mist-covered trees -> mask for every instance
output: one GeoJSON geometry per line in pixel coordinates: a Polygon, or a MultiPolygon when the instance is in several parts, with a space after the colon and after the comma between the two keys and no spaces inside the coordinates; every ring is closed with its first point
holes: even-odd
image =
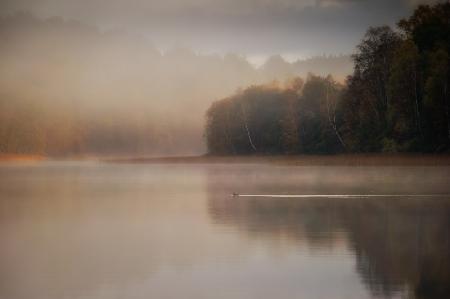
{"type": "Polygon", "coordinates": [[[207,139],[210,152],[220,154],[244,153],[334,153],[343,151],[354,152],[441,152],[450,150],[450,103],[449,94],[450,78],[449,74],[450,60],[450,2],[429,6],[425,5],[419,6],[411,17],[400,21],[396,31],[387,26],[369,28],[353,56],[354,71],[343,86],[328,78],[310,75],[304,86],[279,88],[252,87],[212,106],[207,115],[207,139]],[[238,109],[233,107],[246,107],[245,114],[237,113],[238,109]],[[231,127],[236,131],[228,131],[224,142],[224,129],[231,127]],[[221,114],[232,114],[237,118],[224,118],[221,114]],[[260,140],[270,140],[272,146],[266,147],[267,143],[260,140]],[[240,146],[236,150],[238,137],[240,146]],[[250,134],[246,134],[247,126],[250,134]]]}
{"type": "Polygon", "coordinates": [[[207,112],[206,137],[210,153],[217,154],[249,154],[253,153],[272,154],[288,154],[301,152],[310,153],[334,153],[343,150],[343,144],[336,129],[337,119],[337,103],[342,86],[334,81],[331,77],[323,78],[318,76],[310,75],[305,83],[299,77],[287,82],[284,87],[277,84],[254,86],[238,92],[233,96],[214,103],[207,112]]]}
{"type": "Polygon", "coordinates": [[[270,86],[254,86],[239,92],[234,96],[215,103],[211,106],[207,113],[207,124],[206,133],[209,151],[219,154],[246,154],[255,152],[274,153],[289,151],[289,147],[296,145],[290,144],[289,139],[290,130],[288,120],[284,124],[282,121],[289,100],[295,93],[291,90],[282,90],[276,87],[270,86]]]}
{"type": "Polygon", "coordinates": [[[4,154],[85,155],[183,155],[202,154],[205,150],[202,134],[204,114],[213,99],[225,97],[239,87],[262,83],[293,75],[302,75],[310,70],[320,74],[332,73],[341,78],[347,76],[351,67],[349,56],[321,56],[289,63],[282,58],[269,60],[261,67],[255,67],[241,54],[201,54],[189,49],[177,47],[161,51],[151,42],[152,37],[129,33],[118,29],[104,30],[75,21],[56,17],[42,19],[24,11],[9,15],[5,12],[0,17],[0,155],[4,154]]]}

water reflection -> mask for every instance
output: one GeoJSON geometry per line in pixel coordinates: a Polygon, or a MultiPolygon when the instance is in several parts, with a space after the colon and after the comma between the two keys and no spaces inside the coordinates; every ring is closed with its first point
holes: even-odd
{"type": "Polygon", "coordinates": [[[235,227],[237,231],[251,239],[287,240],[301,248],[306,247],[314,252],[333,252],[333,248],[340,247],[344,243],[356,260],[356,270],[374,297],[391,297],[397,294],[410,298],[450,298],[450,200],[446,197],[429,199],[417,197],[405,198],[394,197],[357,199],[295,198],[227,197],[224,190],[239,190],[244,193],[257,194],[384,194],[411,194],[448,193],[449,172],[445,169],[433,168],[336,168],[326,169],[308,168],[303,169],[275,168],[268,169],[262,168],[257,171],[227,169],[219,171],[224,180],[212,180],[209,184],[209,213],[217,224],[235,227]],[[224,193],[216,192],[223,189],[224,193]]]}
{"type": "MultiPolygon", "coordinates": [[[[146,286],[147,278],[158,273],[167,265],[180,270],[188,268],[203,256],[202,248],[208,228],[205,224],[208,219],[200,202],[195,200],[203,188],[203,171],[199,169],[165,171],[164,167],[98,165],[90,163],[71,165],[57,163],[33,167],[18,166],[0,168],[0,298],[16,299],[99,298],[149,298],[151,291],[146,286]],[[193,232],[185,235],[178,227],[187,227],[193,232]]],[[[219,249],[222,243],[216,242],[219,249]]]]}
{"type": "Polygon", "coordinates": [[[449,298],[449,199],[317,199],[231,198],[231,192],[284,194],[405,193],[449,193],[450,170],[443,168],[395,168],[281,167],[273,165],[124,165],[86,163],[46,163],[32,166],[0,166],[0,298],[14,299],[199,298],[287,298],[373,298],[378,297],[449,298]]]}

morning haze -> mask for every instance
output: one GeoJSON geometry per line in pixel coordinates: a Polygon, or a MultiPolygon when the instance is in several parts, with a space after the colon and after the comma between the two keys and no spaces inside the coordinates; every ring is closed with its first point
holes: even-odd
{"type": "Polygon", "coordinates": [[[254,299],[450,299],[450,1],[391,0],[0,0],[0,299],[254,299]]]}
{"type": "Polygon", "coordinates": [[[206,152],[203,134],[205,112],[211,103],[249,85],[269,83],[277,79],[281,84],[295,76],[306,77],[309,72],[324,76],[331,74],[338,82],[343,82],[353,67],[349,57],[367,26],[394,22],[411,11],[415,3],[408,1],[329,1],[211,1],[207,0],[173,1],[2,1],[0,61],[1,65],[0,77],[2,113],[0,135],[2,152],[53,155],[94,154],[129,154],[149,155],[200,154],[206,152]]]}
{"type": "Polygon", "coordinates": [[[288,63],[280,56],[272,56],[262,67],[256,68],[241,54],[203,54],[186,47],[175,47],[162,51],[147,37],[118,30],[102,31],[96,27],[58,17],[39,19],[26,11],[2,17],[0,33],[3,42],[0,47],[2,67],[0,73],[2,116],[0,134],[3,140],[11,140],[1,144],[4,152],[51,154],[198,154],[206,152],[202,136],[205,111],[212,102],[228,95],[240,87],[276,80],[284,80],[294,75],[306,75],[309,70],[321,74],[335,73],[342,80],[351,70],[349,56],[322,56],[307,60],[288,63]],[[28,123],[21,122],[23,118],[29,119],[28,123]]]}
{"type": "Polygon", "coordinates": [[[198,51],[221,53],[235,52],[247,55],[295,54],[303,58],[324,54],[350,54],[367,27],[386,24],[393,25],[399,18],[406,17],[418,3],[429,3],[433,1],[393,0],[370,1],[366,0],[290,0],[274,1],[252,0],[178,0],[162,1],[130,0],[63,1],[53,0],[38,1],[26,0],[16,1],[2,0],[3,15],[19,10],[25,10],[43,18],[58,16],[68,19],[73,19],[102,28],[123,28],[146,35],[157,45],[164,48],[180,44],[198,51]]]}

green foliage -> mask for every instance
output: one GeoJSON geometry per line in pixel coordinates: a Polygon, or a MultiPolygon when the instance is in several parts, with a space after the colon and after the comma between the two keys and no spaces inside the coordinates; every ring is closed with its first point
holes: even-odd
{"type": "Polygon", "coordinates": [[[424,5],[419,5],[410,18],[399,21],[398,26],[402,31],[407,39],[412,39],[422,53],[440,47],[446,48],[448,50],[450,46],[450,5],[449,1],[444,3],[439,3],[434,6],[424,5]]]}
{"type": "Polygon", "coordinates": [[[300,78],[295,78],[285,87],[271,85],[253,86],[237,93],[233,96],[214,103],[207,112],[207,121],[205,133],[209,152],[213,154],[291,154],[303,152],[308,153],[333,153],[343,150],[331,123],[335,120],[336,103],[341,86],[333,81],[331,77],[326,78],[310,75],[305,85],[300,78]]]}
{"type": "Polygon", "coordinates": [[[387,26],[369,28],[353,56],[355,66],[353,76],[348,76],[345,88],[334,82],[331,77],[326,78],[310,75],[302,88],[284,88],[252,87],[230,98],[214,104],[208,113],[207,138],[210,152],[226,154],[239,153],[294,153],[325,154],[336,153],[345,150],[352,152],[403,152],[418,151],[427,152],[446,151],[450,149],[450,103],[449,96],[450,2],[430,6],[420,5],[411,17],[398,23],[399,32],[387,26]],[[250,135],[243,128],[246,119],[250,135]],[[255,148],[250,145],[254,140],[255,148]]]}
{"type": "Polygon", "coordinates": [[[448,88],[449,84],[448,70],[450,65],[448,53],[450,38],[449,18],[450,14],[450,3],[446,3],[433,6],[419,6],[410,18],[399,22],[400,34],[387,27],[370,28],[359,46],[358,51],[354,56],[355,68],[354,74],[347,81],[347,87],[341,102],[342,117],[341,130],[350,150],[366,152],[386,151],[390,152],[407,151],[442,151],[450,149],[450,129],[448,88]]]}
{"type": "Polygon", "coordinates": [[[425,124],[426,144],[429,150],[441,151],[446,148],[448,149],[450,144],[450,122],[449,113],[450,107],[448,90],[449,82],[449,68],[450,62],[448,52],[444,49],[440,48],[428,54],[427,75],[425,79],[424,94],[424,105],[423,109],[426,117],[425,124]]]}
{"type": "Polygon", "coordinates": [[[406,40],[399,44],[395,52],[395,57],[393,60],[388,85],[388,93],[392,101],[387,111],[388,129],[386,133],[387,137],[393,139],[402,148],[409,150],[406,144],[411,143],[414,139],[422,137],[422,123],[420,110],[422,99],[421,86],[420,82],[421,72],[419,68],[419,53],[415,44],[410,40],[406,40]]]}
{"type": "Polygon", "coordinates": [[[231,97],[215,103],[210,107],[207,113],[207,119],[206,132],[207,144],[210,152],[216,154],[248,154],[256,152],[271,154],[269,153],[289,152],[295,145],[292,141],[291,135],[295,132],[290,126],[291,119],[288,117],[284,118],[284,115],[292,117],[286,110],[290,100],[289,92],[273,86],[253,86],[242,91],[231,97]]]}
{"type": "Polygon", "coordinates": [[[398,145],[396,141],[392,139],[388,138],[384,138],[383,141],[383,146],[382,150],[383,152],[387,152],[394,153],[399,151],[398,145]]]}
{"type": "Polygon", "coordinates": [[[342,88],[339,84],[335,83],[331,77],[326,78],[310,75],[306,83],[298,103],[299,115],[299,139],[303,153],[321,153],[319,154],[335,153],[342,150],[342,144],[340,144],[333,126],[336,114],[336,107],[339,92],[342,88]]]}

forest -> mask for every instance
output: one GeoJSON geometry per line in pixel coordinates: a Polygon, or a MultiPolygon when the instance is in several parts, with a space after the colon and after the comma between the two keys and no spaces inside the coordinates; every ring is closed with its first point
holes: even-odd
{"type": "Polygon", "coordinates": [[[150,37],[114,29],[102,30],[96,26],[60,17],[40,18],[28,12],[17,12],[0,18],[0,154],[35,154],[54,157],[69,156],[91,156],[196,155],[204,153],[206,149],[202,135],[204,124],[204,113],[212,102],[231,93],[241,86],[264,83],[279,78],[288,78],[296,75],[304,76],[309,70],[322,75],[332,73],[342,80],[351,72],[351,61],[349,55],[335,56],[319,56],[289,63],[277,55],[268,58],[266,63],[259,66],[252,65],[245,56],[236,53],[214,54],[199,53],[190,48],[179,46],[162,50],[155,45],[150,37]]]}
{"type": "Polygon", "coordinates": [[[450,102],[449,98],[450,2],[418,6],[410,17],[400,20],[395,28],[385,26],[369,28],[352,57],[354,68],[353,74],[347,77],[344,83],[340,83],[331,76],[320,76],[309,74],[305,80],[298,77],[287,81],[261,85],[255,85],[239,90],[233,95],[213,103],[206,113],[205,136],[209,153],[217,155],[274,154],[320,154],[386,152],[424,152],[433,153],[448,152],[450,148],[450,102]]]}

